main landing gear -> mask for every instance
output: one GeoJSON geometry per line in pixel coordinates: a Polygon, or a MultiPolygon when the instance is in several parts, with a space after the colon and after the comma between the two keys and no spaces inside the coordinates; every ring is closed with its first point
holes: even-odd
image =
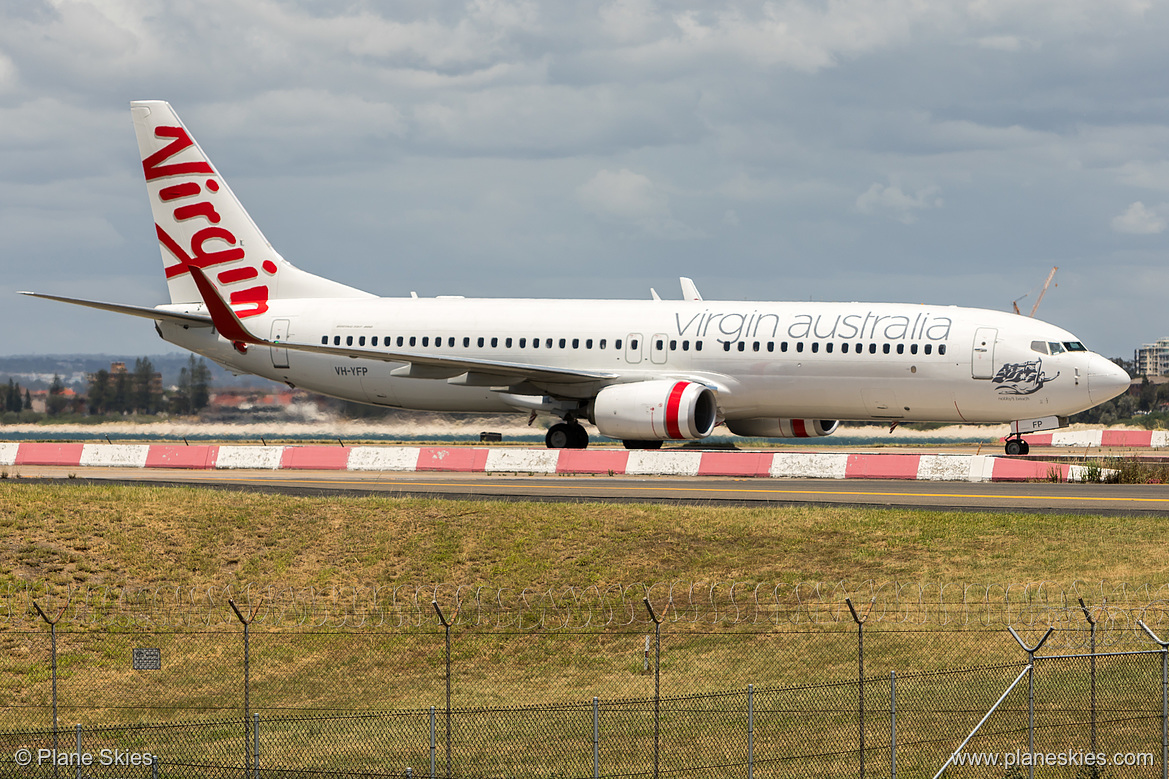
{"type": "Polygon", "coordinates": [[[584,449],[588,446],[589,438],[585,429],[575,420],[554,424],[547,432],[545,439],[546,447],[552,449],[584,449]]]}
{"type": "Polygon", "coordinates": [[[1029,452],[1029,444],[1019,436],[1017,435],[1012,437],[1008,437],[1005,443],[1005,451],[1007,455],[1027,455],[1029,452]]]}

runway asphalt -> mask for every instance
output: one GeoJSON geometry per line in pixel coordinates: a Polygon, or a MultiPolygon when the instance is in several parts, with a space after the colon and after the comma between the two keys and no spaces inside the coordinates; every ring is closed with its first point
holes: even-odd
{"type": "Polygon", "coordinates": [[[787,506],[796,505],[999,512],[1169,516],[1169,485],[1119,485],[1063,483],[988,483],[869,480],[649,477],[619,476],[508,476],[495,474],[237,470],[181,471],[166,469],[88,468],[45,466],[21,466],[18,476],[21,480],[78,483],[151,483],[310,494],[421,496],[459,500],[515,500],[589,502],[640,502],[709,505],[787,506]]]}

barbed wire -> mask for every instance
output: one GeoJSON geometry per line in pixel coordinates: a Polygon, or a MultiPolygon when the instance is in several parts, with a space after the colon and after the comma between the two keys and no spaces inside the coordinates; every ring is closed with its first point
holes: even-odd
{"type": "Polygon", "coordinates": [[[612,629],[652,624],[645,602],[651,603],[657,616],[673,626],[771,629],[849,626],[854,622],[846,600],[868,613],[867,625],[967,628],[1016,626],[1086,627],[1081,598],[1101,631],[1135,630],[1139,619],[1154,627],[1169,622],[1169,584],[1073,581],[1069,584],[1046,581],[1003,583],[860,581],[821,582],[683,581],[580,586],[496,587],[484,584],[398,584],[313,587],[249,584],[206,587],[166,584],[130,586],[54,586],[44,581],[13,580],[0,585],[0,629],[33,629],[42,624],[33,602],[47,614],[62,613],[58,624],[75,628],[212,629],[236,624],[229,600],[255,613],[254,626],[347,630],[407,630],[440,626],[434,605],[458,628],[547,631],[612,629]]]}

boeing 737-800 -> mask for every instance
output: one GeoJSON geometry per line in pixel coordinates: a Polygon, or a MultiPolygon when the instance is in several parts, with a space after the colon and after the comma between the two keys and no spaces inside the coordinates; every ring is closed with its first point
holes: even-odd
{"type": "Polygon", "coordinates": [[[768,438],[824,436],[836,431],[838,420],[880,422],[1012,423],[1007,452],[1026,453],[1023,433],[1065,426],[1068,417],[1118,395],[1130,385],[1127,374],[1062,328],[1016,314],[980,309],[912,304],[703,301],[692,281],[682,278],[683,300],[584,300],[433,298],[385,298],[311,274],[289,263],[270,245],[168,103],[142,100],[131,108],[171,302],[154,308],[23,293],[153,319],[160,337],[240,373],[253,374],[334,397],[381,406],[437,411],[542,413],[560,419],[545,436],[550,448],[584,448],[589,439],[582,421],[631,448],[654,448],[669,440],[705,438],[721,424],[735,435],[768,438]]]}

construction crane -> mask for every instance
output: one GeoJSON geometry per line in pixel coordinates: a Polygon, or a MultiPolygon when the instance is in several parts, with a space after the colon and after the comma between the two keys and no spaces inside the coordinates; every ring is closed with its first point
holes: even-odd
{"type": "MultiPolygon", "coordinates": [[[[1046,292],[1051,285],[1054,277],[1059,267],[1055,266],[1051,270],[1047,277],[1045,282],[1029,314],[1030,317],[1034,317],[1041,302],[1046,292]]],[[[1014,312],[1017,314],[1022,314],[1017,302],[1027,297],[1030,292],[1013,302],[1014,312]]]]}

